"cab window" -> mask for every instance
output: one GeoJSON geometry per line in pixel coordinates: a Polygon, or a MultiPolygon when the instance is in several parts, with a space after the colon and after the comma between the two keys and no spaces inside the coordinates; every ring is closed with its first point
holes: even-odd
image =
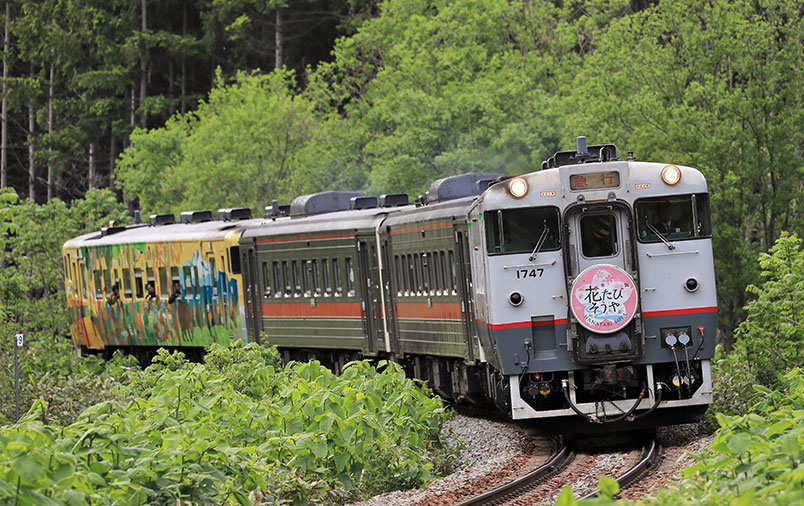
{"type": "Polygon", "coordinates": [[[614,214],[608,213],[602,213],[580,217],[580,230],[582,242],[582,251],[584,256],[588,258],[598,257],[615,256],[618,252],[618,248],[616,218],[614,214]]]}
{"type": "Polygon", "coordinates": [[[538,251],[554,251],[560,249],[559,212],[556,207],[535,207],[527,208],[485,211],[484,218],[486,232],[487,252],[493,254],[532,253],[539,245],[538,251]]]}
{"type": "Polygon", "coordinates": [[[639,241],[645,243],[662,242],[659,235],[670,241],[711,237],[711,225],[709,213],[708,194],[695,194],[693,195],[671,196],[641,199],[635,205],[639,241]]]}

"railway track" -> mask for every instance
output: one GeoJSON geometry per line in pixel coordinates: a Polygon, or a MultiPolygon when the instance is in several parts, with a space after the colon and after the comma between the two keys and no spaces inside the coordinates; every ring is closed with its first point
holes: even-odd
{"type": "MultiPolygon", "coordinates": [[[[662,446],[656,438],[653,438],[643,449],[642,455],[639,461],[633,466],[616,478],[621,490],[638,481],[641,477],[658,463],[662,453],[662,446]]],[[[577,499],[580,500],[595,498],[599,495],[599,489],[577,499]]]]}
{"type": "Polygon", "coordinates": [[[571,462],[575,454],[569,447],[562,438],[556,438],[556,449],[548,461],[544,464],[510,482],[459,502],[454,506],[484,506],[505,503],[527,492],[547,477],[559,472],[571,462]]]}
{"type": "MultiPolygon", "coordinates": [[[[560,474],[572,461],[577,453],[562,439],[557,439],[556,449],[548,461],[532,471],[509,482],[482,493],[459,502],[455,506],[486,506],[513,503],[520,504],[531,503],[526,497],[533,494],[537,486],[550,476],[560,474]]],[[[637,481],[656,465],[661,455],[662,449],[660,444],[656,438],[652,438],[650,442],[644,445],[638,462],[615,478],[620,485],[621,490],[629,486],[637,481]]],[[[599,496],[599,490],[595,491],[578,498],[579,501],[599,496]]]]}

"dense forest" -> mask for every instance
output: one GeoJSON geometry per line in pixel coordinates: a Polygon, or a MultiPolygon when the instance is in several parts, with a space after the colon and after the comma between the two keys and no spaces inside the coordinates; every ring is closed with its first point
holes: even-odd
{"type": "MultiPolygon", "coordinates": [[[[801,504],[804,454],[804,320],[804,212],[804,0],[548,0],[540,3],[521,0],[6,0],[3,10],[3,71],[0,122],[0,382],[0,504],[181,504],[344,504],[390,490],[418,487],[453,470],[460,450],[439,430],[448,415],[440,399],[391,363],[355,362],[339,377],[314,362],[281,364],[275,349],[237,343],[209,348],[202,365],[162,350],[146,370],[130,357],[82,358],[71,352],[60,249],[65,240],[113,221],[130,224],[133,209],[148,213],[248,205],[257,213],[274,198],[285,204],[297,194],[332,189],[421,194],[436,178],[471,171],[526,173],[557,150],[573,148],[576,136],[634,151],[637,159],[699,167],[710,183],[722,343],[713,362],[714,402],[700,427],[718,435],[678,482],[655,494],[651,504],[801,504]],[[20,420],[15,407],[15,352],[19,352],[20,420]],[[22,331],[26,346],[13,349],[8,338],[22,331]]],[[[602,476],[600,504],[612,504],[617,484],[602,476]]],[[[576,504],[568,487],[555,504],[576,504]]]]}
{"type": "Polygon", "coordinates": [[[533,2],[513,0],[447,2],[443,0],[332,1],[174,0],[169,2],[68,0],[52,1],[8,0],[5,5],[2,128],[2,184],[39,203],[56,197],[70,202],[94,187],[110,187],[131,206],[145,213],[244,205],[259,210],[273,198],[286,202],[297,194],[335,188],[361,189],[372,194],[402,191],[417,195],[435,178],[470,171],[529,172],[554,151],[571,147],[577,134],[635,151],[637,159],[685,164],[700,168],[708,178],[712,195],[722,328],[728,337],[742,316],[747,284],[760,280],[755,256],[769,248],[782,231],[802,232],[804,86],[804,3],[775,0],[751,2],[614,0],[533,2]]]}

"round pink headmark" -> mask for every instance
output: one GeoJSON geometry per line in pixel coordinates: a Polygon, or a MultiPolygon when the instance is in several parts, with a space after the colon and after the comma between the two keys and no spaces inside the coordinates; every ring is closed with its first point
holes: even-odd
{"type": "Polygon", "coordinates": [[[603,264],[590,267],[581,272],[575,280],[571,289],[571,309],[574,315],[582,326],[591,331],[603,334],[613,333],[625,327],[635,315],[638,301],[638,292],[632,278],[623,270],[613,265],[603,264]]]}

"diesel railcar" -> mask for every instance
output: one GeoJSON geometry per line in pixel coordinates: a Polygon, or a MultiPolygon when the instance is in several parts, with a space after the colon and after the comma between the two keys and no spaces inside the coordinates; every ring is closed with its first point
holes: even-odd
{"type": "Polygon", "coordinates": [[[588,146],[580,137],[576,151],[556,153],[539,171],[513,178],[495,174],[467,174],[438,180],[412,205],[406,195],[366,196],[356,192],[328,192],[298,197],[288,206],[270,205],[261,220],[240,215],[201,224],[139,225],[78,238],[64,245],[69,304],[76,307],[72,332],[76,345],[91,348],[174,346],[203,346],[214,340],[245,339],[277,346],[286,360],[318,359],[337,370],[356,357],[392,358],[447,398],[482,405],[490,400],[512,418],[564,430],[576,421],[613,424],[630,428],[698,420],[712,400],[710,361],[713,355],[717,313],[707,187],[701,172],[689,167],[618,159],[614,145],[588,146]],[[155,280],[164,294],[162,278],[177,278],[188,292],[176,306],[127,294],[115,309],[101,296],[114,279],[139,287],[143,276],[155,280]],[[166,315],[167,327],[150,316],[154,304],[166,315]]]}
{"type": "Polygon", "coordinates": [[[75,346],[86,352],[108,354],[118,349],[147,358],[159,347],[181,348],[200,351],[214,342],[227,343],[233,339],[248,339],[243,301],[243,280],[240,271],[239,236],[251,222],[249,209],[225,209],[218,213],[226,221],[214,221],[211,211],[185,212],[178,223],[172,214],[152,215],[148,224],[136,224],[125,227],[112,224],[98,232],[84,235],[67,241],[63,247],[67,305],[71,320],[70,333],[75,346]]]}

